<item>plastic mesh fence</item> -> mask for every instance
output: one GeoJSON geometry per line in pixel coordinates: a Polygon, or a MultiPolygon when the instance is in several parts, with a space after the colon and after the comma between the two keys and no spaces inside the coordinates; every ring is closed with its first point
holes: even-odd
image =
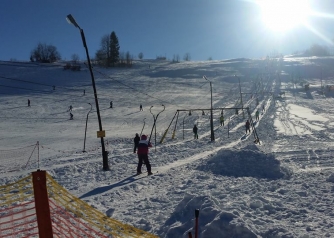
{"type": "MultiPolygon", "coordinates": [[[[72,195],[56,182],[50,175],[46,174],[48,195],[53,237],[74,237],[78,238],[85,237],[110,237],[115,238],[119,237],[134,238],[152,238],[157,236],[136,228],[132,226],[124,224],[114,219],[108,217],[101,212],[93,208],[88,204],[72,195]]],[[[39,233],[36,212],[32,176],[30,175],[14,183],[3,186],[0,186],[0,237],[38,237],[39,233]]]]}
{"type": "Polygon", "coordinates": [[[0,186],[0,237],[38,237],[38,231],[36,215],[32,182],[31,176],[28,176],[12,184],[9,184],[4,186],[0,186]]]}
{"type": "MultiPolygon", "coordinates": [[[[89,231],[84,228],[86,227],[90,227],[89,234],[94,234],[96,233],[101,234],[97,237],[118,237],[137,238],[141,237],[144,238],[158,237],[149,233],[126,224],[124,224],[114,219],[108,217],[101,212],[93,208],[85,202],[77,198],[69,193],[61,186],[49,175],[47,173],[47,184],[50,204],[58,205],[58,211],[55,206],[55,211],[62,212],[59,208],[63,208],[68,213],[63,213],[65,216],[69,214],[73,214],[71,218],[66,219],[66,223],[71,223],[71,229],[77,229],[78,227],[78,232],[89,231]]],[[[58,222],[62,222],[60,219],[58,222]]]]}

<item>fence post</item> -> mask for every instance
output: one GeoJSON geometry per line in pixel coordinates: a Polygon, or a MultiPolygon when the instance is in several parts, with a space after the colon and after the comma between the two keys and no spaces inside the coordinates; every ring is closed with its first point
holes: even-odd
{"type": "Polygon", "coordinates": [[[195,226],[195,238],[198,238],[198,221],[199,213],[199,209],[196,209],[195,212],[195,217],[196,221],[195,226]]]}
{"type": "Polygon", "coordinates": [[[32,173],[33,179],[34,196],[35,200],[35,205],[38,227],[39,233],[39,237],[42,238],[52,238],[53,236],[51,218],[50,214],[50,210],[48,196],[46,182],[46,171],[42,171],[38,170],[37,171],[32,173]]]}

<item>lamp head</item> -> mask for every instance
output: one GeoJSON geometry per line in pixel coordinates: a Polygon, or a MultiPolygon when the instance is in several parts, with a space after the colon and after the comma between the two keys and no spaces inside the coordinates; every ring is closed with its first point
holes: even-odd
{"type": "Polygon", "coordinates": [[[75,20],[71,14],[67,15],[66,19],[70,25],[71,24],[72,24],[76,27],[80,29],[79,25],[77,24],[75,20]]]}

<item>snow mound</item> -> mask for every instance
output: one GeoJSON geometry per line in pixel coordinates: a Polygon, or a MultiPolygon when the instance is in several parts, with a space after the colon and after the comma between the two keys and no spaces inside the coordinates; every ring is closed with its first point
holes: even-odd
{"type": "Polygon", "coordinates": [[[226,176],[243,177],[250,177],[272,179],[280,179],[287,175],[286,170],[280,166],[280,161],[275,159],[274,155],[267,155],[260,151],[256,150],[250,150],[246,149],[240,150],[222,150],[220,151],[210,159],[205,161],[205,164],[200,165],[197,169],[204,171],[209,171],[215,174],[226,176]]]}
{"type": "Polygon", "coordinates": [[[161,237],[171,238],[178,237],[188,238],[188,232],[191,232],[194,238],[195,210],[199,208],[199,216],[198,220],[199,228],[199,237],[218,237],[241,238],[256,238],[257,236],[247,228],[246,224],[239,216],[238,212],[233,213],[224,211],[222,211],[218,204],[210,196],[198,196],[187,194],[185,196],[177,206],[174,211],[158,233],[160,238],[161,237]]]}

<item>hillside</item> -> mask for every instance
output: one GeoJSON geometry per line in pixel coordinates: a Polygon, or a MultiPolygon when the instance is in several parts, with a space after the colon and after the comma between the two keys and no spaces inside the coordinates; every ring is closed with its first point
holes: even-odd
{"type": "Polygon", "coordinates": [[[64,63],[42,65],[23,62],[0,62],[1,131],[0,146],[0,184],[7,184],[39,168],[48,171],[54,179],[71,193],[111,217],[162,237],[187,237],[187,233],[194,228],[194,209],[200,209],[200,237],[328,237],[334,237],[332,204],[334,197],[332,192],[333,156],[333,92],[327,89],[325,85],[333,85],[333,58],[290,58],[283,61],[238,58],[230,60],[174,63],[166,61],[149,60],[135,61],[132,68],[105,69],[94,66],[94,72],[103,128],[106,132],[105,142],[109,157],[110,171],[102,171],[101,141],[96,137],[98,124],[90,73],[83,63],[80,71],[63,70],[64,63]],[[149,157],[154,175],[134,177],[137,165],[137,155],[133,153],[133,137],[143,129],[143,134],[151,135],[152,146],[149,157]],[[243,107],[249,109],[260,143],[254,144],[254,134],[245,134],[245,122],[248,116],[247,110],[235,112],[235,108],[241,108],[239,77],[241,86],[243,107]],[[32,149],[24,149],[38,141],[40,146],[38,165],[36,153],[32,156],[29,168],[18,170],[12,161],[19,157],[18,165],[27,160],[32,149]],[[210,120],[210,83],[204,79],[204,74],[212,83],[213,120],[215,141],[211,141],[210,120]],[[85,146],[87,153],[83,153],[86,119],[91,106],[93,110],[88,114],[87,135],[85,146]],[[194,140],[192,130],[195,123],[199,129],[199,140],[194,140]],[[226,125],[220,126],[219,119],[222,107],[226,125]],[[160,143],[163,133],[171,124],[164,142],[160,143]],[[71,104],[74,119],[70,120],[68,109],[71,104]],[[154,119],[158,113],[155,139],[154,119]],[[257,109],[260,113],[259,120],[254,119],[257,109]],[[183,110],[172,120],[177,110],[183,110]],[[309,90],[305,90],[305,84],[309,84],[309,90]],[[32,105],[26,106],[28,98],[32,105]],[[138,110],[141,103],[144,111],[138,110]],[[175,128],[175,138],[171,139],[175,128]]]}

